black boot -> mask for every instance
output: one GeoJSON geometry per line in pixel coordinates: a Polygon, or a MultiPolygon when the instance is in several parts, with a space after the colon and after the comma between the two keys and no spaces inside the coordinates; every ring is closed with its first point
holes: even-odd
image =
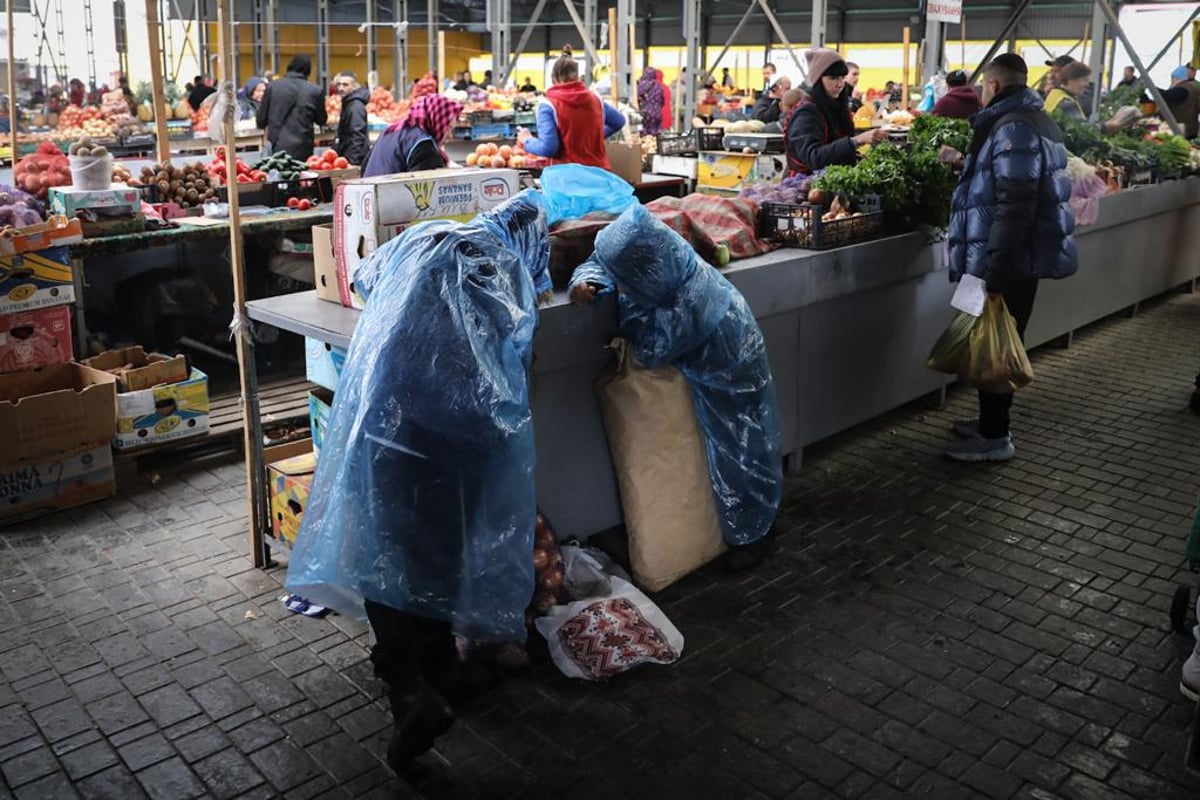
{"type": "Polygon", "coordinates": [[[426,680],[453,705],[468,701],[485,693],[498,684],[500,675],[491,665],[478,658],[460,658],[450,623],[421,619],[422,637],[421,669],[426,680]]]}
{"type": "Polygon", "coordinates": [[[368,600],[365,611],[377,638],[371,656],[376,677],[388,684],[393,717],[393,735],[388,750],[388,764],[397,772],[404,770],[412,760],[431,748],[436,738],[446,732],[453,724],[454,714],[446,700],[425,678],[423,662],[430,621],[368,600]]]}
{"type": "Polygon", "coordinates": [[[760,539],[745,545],[731,545],[721,560],[727,572],[737,573],[751,570],[759,566],[774,552],[775,536],[774,527],[760,539]]]}

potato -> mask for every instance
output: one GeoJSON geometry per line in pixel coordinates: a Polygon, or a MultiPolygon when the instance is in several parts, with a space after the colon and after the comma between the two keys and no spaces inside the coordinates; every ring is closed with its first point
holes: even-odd
{"type": "Polygon", "coordinates": [[[164,170],[160,169],[155,176],[156,181],[160,183],[167,182],[171,176],[164,170]]]}
{"type": "Polygon", "coordinates": [[[92,155],[101,157],[109,155],[107,148],[102,145],[98,145],[92,149],[92,155]]]}

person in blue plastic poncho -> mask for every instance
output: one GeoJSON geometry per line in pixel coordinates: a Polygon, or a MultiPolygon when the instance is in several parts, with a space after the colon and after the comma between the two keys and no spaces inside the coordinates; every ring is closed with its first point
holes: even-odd
{"type": "Polygon", "coordinates": [[[620,326],[640,363],[651,368],[670,363],[679,368],[691,384],[695,413],[705,435],[708,466],[724,538],[730,547],[725,564],[736,571],[757,566],[770,551],[765,537],[773,525],[781,499],[783,479],[777,401],[763,336],[744,298],[716,269],[699,259],[689,244],[640,205],[634,205],[597,236],[594,255],[573,273],[570,289],[572,302],[583,305],[615,287],[619,292],[620,326]]]}
{"type": "Polygon", "coordinates": [[[477,640],[525,641],[525,611],[535,587],[532,560],[535,516],[533,431],[527,380],[537,313],[532,271],[544,269],[548,256],[546,218],[537,194],[525,193],[469,224],[435,221],[414,226],[373,253],[355,278],[367,301],[348,351],[306,513],[289,563],[288,590],[348,616],[369,619],[377,640],[371,655],[377,676],[388,684],[395,727],[387,758],[397,771],[428,748],[454,721],[450,704],[494,679],[459,659],[453,634],[477,640]]]}

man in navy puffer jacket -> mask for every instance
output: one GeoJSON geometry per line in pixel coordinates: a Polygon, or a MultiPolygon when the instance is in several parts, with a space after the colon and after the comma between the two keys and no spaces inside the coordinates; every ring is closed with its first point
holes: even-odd
{"type": "MultiPolygon", "coordinates": [[[[950,275],[952,282],[967,274],[986,280],[989,293],[1001,293],[1022,337],[1031,314],[1039,278],[1067,278],[1078,269],[1076,246],[1072,234],[1075,222],[1067,204],[1072,189],[1065,172],[1068,156],[1061,131],[1043,109],[1042,98],[1027,86],[1027,66],[1019,56],[1004,53],[992,61],[985,71],[985,96],[992,99],[972,120],[973,137],[953,199],[949,233],[950,275]]],[[[979,391],[980,418],[955,422],[954,431],[965,441],[946,451],[947,457],[964,462],[1003,461],[1013,458],[1014,450],[1009,428],[1012,395],[979,391]]]]}

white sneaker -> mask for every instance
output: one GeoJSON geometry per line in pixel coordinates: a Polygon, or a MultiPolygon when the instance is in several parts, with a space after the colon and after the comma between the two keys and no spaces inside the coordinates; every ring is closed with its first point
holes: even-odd
{"type": "Polygon", "coordinates": [[[967,463],[994,462],[1003,462],[1013,459],[1015,451],[1011,436],[994,439],[986,439],[976,434],[975,436],[949,448],[945,452],[946,457],[955,461],[967,463]]]}
{"type": "Polygon", "coordinates": [[[955,435],[962,439],[969,439],[978,435],[979,427],[979,422],[978,418],[955,420],[952,424],[952,429],[955,435]]]}

